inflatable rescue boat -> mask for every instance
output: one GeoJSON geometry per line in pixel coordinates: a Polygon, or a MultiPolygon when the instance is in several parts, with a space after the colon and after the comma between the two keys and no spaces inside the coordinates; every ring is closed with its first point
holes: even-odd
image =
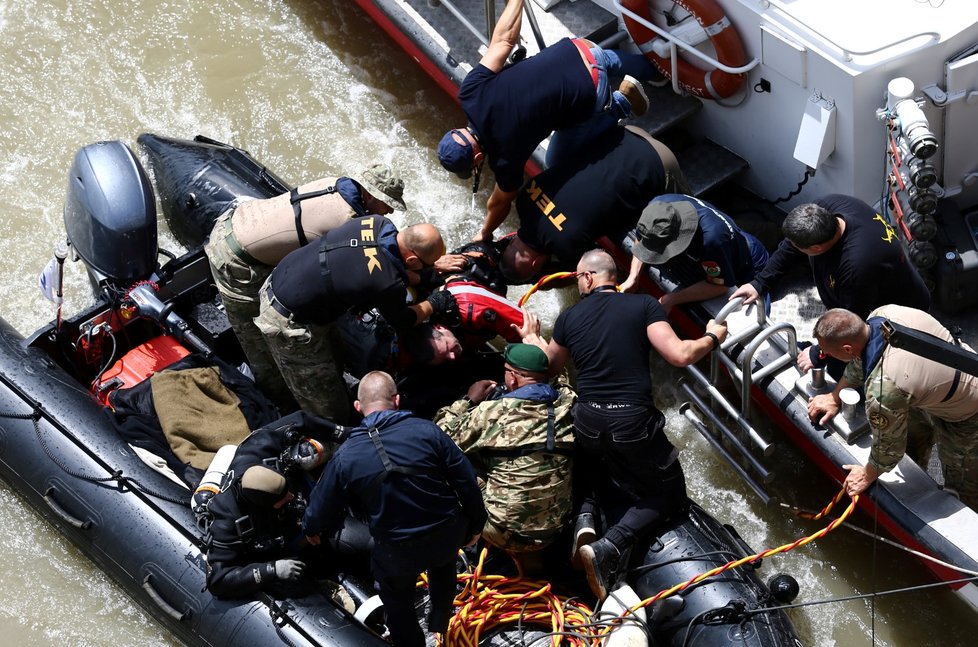
{"type": "MultiPolygon", "coordinates": [[[[364,604],[351,612],[322,592],[286,599],[263,593],[242,601],[214,598],[206,589],[206,541],[191,505],[195,486],[210,474],[169,469],[166,460],[120,434],[105,403],[111,390],[133,387],[188,355],[214,359],[231,368],[241,365],[243,356],[220,305],[201,246],[215,218],[236,198],[273,196],[290,190],[288,185],[240,149],[208,139],[180,140],[145,134],[138,139],[150,162],[156,188],[137,157],[123,141],[96,142],[77,151],[70,171],[64,214],[68,249],[59,249],[58,260],[82,260],[96,296],[95,304],[70,318],[59,317],[26,339],[0,318],[0,474],[40,515],[47,519],[180,640],[192,645],[306,645],[339,647],[384,646],[382,620],[364,604]],[[177,255],[158,248],[157,195],[171,229],[191,251],[177,255]]],[[[652,611],[638,632],[658,644],[687,644],[779,646],[799,644],[790,620],[757,572],[758,563],[742,565],[691,585],[652,611]]],[[[657,539],[629,581],[640,601],[705,571],[753,554],[734,531],[693,504],[690,511],[657,539]]],[[[529,624],[502,627],[479,644],[504,644],[545,637],[552,629],[529,624]]],[[[554,581],[569,581],[571,589],[584,583],[582,574],[555,573],[554,581]]],[[[792,598],[792,583],[783,578],[775,583],[783,602],[792,598]]],[[[346,587],[357,606],[373,594],[353,585],[346,587]]],[[[55,294],[61,297],[61,281],[56,281],[55,294]]]]}

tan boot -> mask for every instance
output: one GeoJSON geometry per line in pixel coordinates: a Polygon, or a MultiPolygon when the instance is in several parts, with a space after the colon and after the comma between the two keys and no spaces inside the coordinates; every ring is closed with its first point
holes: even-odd
{"type": "Polygon", "coordinates": [[[649,99],[640,81],[630,76],[626,75],[619,86],[619,91],[628,101],[631,107],[632,116],[641,117],[648,111],[649,105],[649,99]]]}

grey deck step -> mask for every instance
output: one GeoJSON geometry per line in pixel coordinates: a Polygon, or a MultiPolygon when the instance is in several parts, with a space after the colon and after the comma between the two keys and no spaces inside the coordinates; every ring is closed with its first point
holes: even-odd
{"type": "Polygon", "coordinates": [[[655,136],[659,135],[680,124],[690,117],[696,114],[702,107],[702,103],[697,97],[676,95],[669,84],[659,87],[645,83],[644,87],[649,98],[650,106],[646,115],[634,121],[639,126],[655,136]]]}
{"type": "Polygon", "coordinates": [[[703,140],[676,152],[677,159],[686,176],[691,188],[693,195],[701,195],[729,181],[749,167],[749,163],[743,158],[723,147],[709,140],[703,140]]]}

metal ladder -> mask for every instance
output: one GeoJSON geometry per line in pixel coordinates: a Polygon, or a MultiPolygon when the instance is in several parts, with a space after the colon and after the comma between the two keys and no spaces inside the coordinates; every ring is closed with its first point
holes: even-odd
{"type": "MultiPolygon", "coordinates": [[[[750,421],[751,389],[754,384],[792,365],[796,359],[797,336],[794,326],[789,323],[768,322],[763,308],[753,304],[757,320],[726,339],[711,355],[710,376],[706,375],[693,364],[687,368],[695,383],[707,391],[710,397],[709,403],[688,382],[682,385],[683,391],[719,432],[720,439],[711,432],[700,416],[686,403],[679,410],[693,425],[721,454],[767,505],[773,500],[761,484],[770,483],[774,475],[754,454],[738,435],[714,410],[714,404],[719,405],[732,420],[744,431],[754,447],[766,458],[773,455],[775,447],[756,430],[750,421]],[[740,386],[740,405],[739,410],[717,387],[721,363],[740,386]],[[782,353],[766,365],[755,368],[754,356],[765,343],[780,347],[775,338],[783,333],[787,341],[782,353]],[[728,441],[747,463],[751,472],[744,469],[729,450],[722,444],[720,438],[728,441]],[[739,359],[730,358],[729,351],[746,342],[739,359]]],[[[728,315],[743,308],[743,299],[739,298],[731,301],[718,312],[714,319],[719,323],[725,322],[728,315]]]]}

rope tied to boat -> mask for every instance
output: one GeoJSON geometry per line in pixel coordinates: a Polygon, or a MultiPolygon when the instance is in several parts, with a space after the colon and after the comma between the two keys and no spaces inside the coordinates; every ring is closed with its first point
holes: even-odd
{"type": "MultiPolygon", "coordinates": [[[[629,611],[633,612],[641,608],[652,604],[656,601],[680,592],[706,579],[720,574],[730,569],[755,562],[770,556],[787,552],[823,537],[843,523],[853,512],[859,500],[859,494],[851,497],[850,503],[840,516],[834,519],[820,530],[810,535],[799,538],[792,542],[731,561],[721,566],[711,569],[684,582],[664,590],[632,607],[629,611]]],[[[815,514],[805,513],[803,518],[820,519],[830,512],[847,492],[843,487],[822,510],[815,514]]],[[[613,628],[603,632],[608,634],[613,628]]]]}
{"type": "MultiPolygon", "coordinates": [[[[856,494],[841,515],[816,532],[786,544],[733,560],[666,589],[630,607],[615,617],[599,616],[580,600],[555,593],[550,583],[525,578],[518,560],[514,559],[519,574],[514,578],[484,573],[487,548],[481,550],[478,562],[470,571],[457,575],[462,587],[455,599],[456,614],[451,618],[447,633],[438,639],[438,647],[478,647],[480,636],[506,625],[516,624],[520,630],[529,625],[541,631],[549,630],[551,647],[564,644],[576,647],[599,647],[611,632],[627,623],[641,622],[635,616],[637,611],[657,601],[681,592],[709,578],[719,575],[728,570],[806,545],[824,536],[842,524],[853,512],[860,498],[856,494]]],[[[745,610],[741,614],[734,607],[717,609],[710,617],[711,622],[740,621],[745,614],[773,611],[779,607],[760,610],[745,610]]],[[[816,520],[824,518],[841,500],[846,493],[844,487],[820,512],[798,514],[804,518],[816,520]]],[[[426,575],[421,575],[418,586],[427,585],[426,575]]]]}
{"type": "Polygon", "coordinates": [[[74,470],[62,461],[51,448],[41,429],[40,422],[44,417],[43,411],[35,405],[30,413],[16,413],[5,411],[0,411],[0,418],[20,420],[31,420],[39,445],[46,456],[65,473],[74,478],[94,483],[116,482],[121,490],[137,490],[148,496],[154,497],[160,500],[181,505],[189,505],[189,494],[187,499],[172,497],[143,486],[138,480],[126,475],[123,470],[119,469],[112,471],[110,476],[101,477],[74,470]]]}

